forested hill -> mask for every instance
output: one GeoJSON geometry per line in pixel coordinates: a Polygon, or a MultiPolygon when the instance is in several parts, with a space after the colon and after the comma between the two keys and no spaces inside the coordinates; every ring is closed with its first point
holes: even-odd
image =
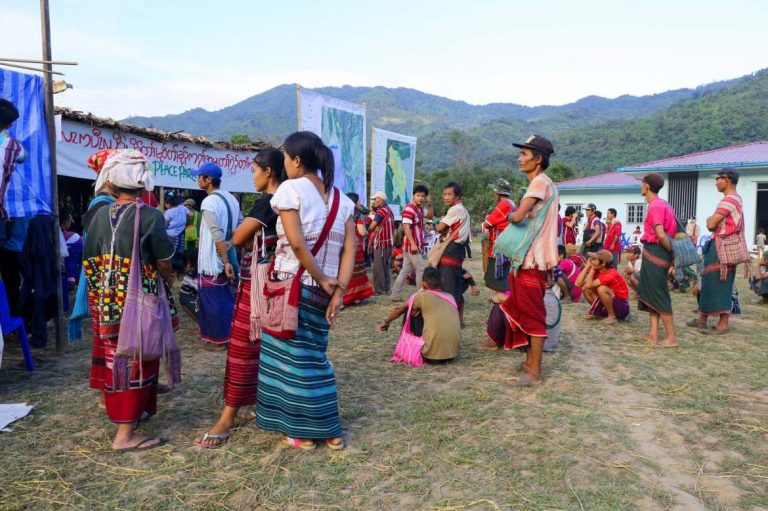
{"type": "MultiPolygon", "coordinates": [[[[691,89],[680,89],[643,97],[623,96],[613,99],[590,96],[568,105],[531,107],[502,103],[477,106],[405,88],[365,87],[327,87],[314,90],[341,99],[367,105],[368,125],[419,137],[418,161],[421,172],[456,166],[464,168],[480,166],[495,170],[514,167],[515,155],[509,144],[536,132],[552,138],[558,150],[557,160],[589,173],[612,170],[621,165],[739,142],[768,137],[766,109],[768,74],[763,71],[753,75],[691,89]]],[[[199,108],[180,114],[161,117],[133,117],[125,121],[172,131],[182,130],[216,139],[228,139],[235,135],[246,135],[253,139],[279,140],[296,128],[297,103],[295,85],[282,85],[218,111],[210,112],[199,108]]]]}

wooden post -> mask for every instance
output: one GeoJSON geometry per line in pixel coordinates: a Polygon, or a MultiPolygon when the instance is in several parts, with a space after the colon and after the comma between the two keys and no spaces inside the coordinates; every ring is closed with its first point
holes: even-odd
{"type": "Polygon", "coordinates": [[[55,334],[56,340],[55,344],[57,352],[61,353],[65,345],[63,334],[62,323],[64,315],[63,310],[63,293],[61,281],[60,247],[59,220],[59,202],[57,176],[56,141],[52,80],[52,63],[50,32],[50,18],[48,0],[40,0],[42,43],[42,59],[44,63],[45,112],[50,151],[51,183],[51,195],[53,215],[52,234],[55,248],[56,268],[56,280],[55,284],[57,301],[57,310],[55,318],[55,334]]]}

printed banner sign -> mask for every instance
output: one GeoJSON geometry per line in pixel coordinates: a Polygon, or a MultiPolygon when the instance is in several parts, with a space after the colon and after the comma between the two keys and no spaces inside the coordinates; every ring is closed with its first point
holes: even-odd
{"type": "Polygon", "coordinates": [[[335,166],[334,184],[345,193],[352,192],[358,193],[362,202],[365,202],[366,192],[366,112],[363,106],[319,94],[309,90],[298,88],[299,106],[299,130],[310,131],[320,136],[324,143],[330,147],[334,154],[335,166]]]}
{"type": "Polygon", "coordinates": [[[382,191],[386,194],[388,203],[399,205],[401,210],[411,201],[414,181],[416,156],[416,138],[374,128],[372,137],[371,192],[382,191]]]}
{"type": "Polygon", "coordinates": [[[209,147],[181,141],[158,142],[136,135],[88,125],[64,119],[61,124],[61,132],[57,144],[57,166],[59,175],[95,180],[97,174],[86,165],[87,158],[101,149],[135,149],[141,151],[149,159],[150,169],[154,172],[156,188],[162,186],[171,188],[198,189],[196,178],[189,174],[206,162],[213,162],[220,166],[223,172],[221,188],[233,192],[255,193],[251,170],[254,153],[220,150],[209,147]]]}

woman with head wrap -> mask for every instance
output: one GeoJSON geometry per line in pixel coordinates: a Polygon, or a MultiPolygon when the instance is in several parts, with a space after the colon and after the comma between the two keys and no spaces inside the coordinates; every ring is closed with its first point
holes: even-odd
{"type": "MultiPolygon", "coordinates": [[[[117,195],[114,203],[97,211],[90,224],[83,255],[94,339],[94,356],[91,373],[91,386],[102,390],[108,417],[119,426],[112,447],[119,451],[146,449],[161,445],[162,439],[150,438],[134,434],[136,422],[155,413],[159,361],[130,360],[128,367],[130,381],[126,390],[118,390],[113,373],[121,320],[131,265],[136,207],[136,201],[144,191],[153,189],[152,174],[148,171],[146,157],[136,150],[121,150],[108,156],[103,164],[102,173],[108,172],[108,179],[117,195]]],[[[166,283],[172,281],[171,259],[174,250],[166,231],[163,215],[155,208],[141,207],[139,228],[141,281],[145,292],[156,294],[163,291],[155,278],[158,271],[166,283]]],[[[168,292],[174,326],[178,325],[172,298],[168,292]]]]}

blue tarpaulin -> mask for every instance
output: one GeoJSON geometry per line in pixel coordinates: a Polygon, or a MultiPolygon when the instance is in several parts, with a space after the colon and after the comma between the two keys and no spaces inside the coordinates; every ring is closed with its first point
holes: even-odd
{"type": "Polygon", "coordinates": [[[28,154],[27,159],[22,163],[16,165],[5,200],[5,205],[10,217],[30,217],[42,214],[52,214],[50,150],[44,104],[44,85],[41,77],[8,70],[0,67],[0,97],[14,103],[19,110],[20,116],[8,132],[22,144],[28,154]]]}

